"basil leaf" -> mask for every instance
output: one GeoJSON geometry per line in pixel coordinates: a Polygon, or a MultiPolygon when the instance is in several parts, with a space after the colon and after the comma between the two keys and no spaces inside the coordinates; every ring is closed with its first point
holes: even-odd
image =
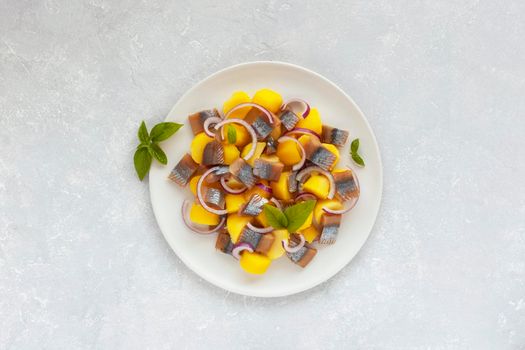
{"type": "Polygon", "coordinates": [[[288,218],[288,223],[287,228],[290,233],[295,233],[305,222],[309,216],[312,212],[316,203],[316,200],[309,200],[294,205],[285,209],[283,214],[288,218]]]}
{"type": "Polygon", "coordinates": [[[149,136],[146,125],[144,121],[143,120],[138,130],[138,138],[142,144],[150,141],[149,136]]]}
{"type": "Polygon", "coordinates": [[[365,164],[363,160],[359,154],[353,152],[351,156],[355,163],[364,168],[365,164]]]}
{"type": "Polygon", "coordinates": [[[141,182],[148,172],[152,161],[152,157],[149,152],[147,148],[141,148],[137,149],[134,155],[134,164],[136,172],[140,180],[141,180],[141,182]]]}
{"type": "Polygon", "coordinates": [[[237,140],[237,134],[236,130],[232,125],[228,125],[227,133],[228,143],[231,144],[235,144],[237,140]]]}
{"type": "Polygon", "coordinates": [[[265,204],[263,208],[263,211],[270,226],[271,226],[276,229],[285,229],[288,225],[288,221],[286,217],[281,210],[271,205],[267,204],[265,204]]]}
{"type": "Polygon", "coordinates": [[[354,139],[351,144],[351,153],[354,154],[352,153],[357,153],[359,146],[359,138],[355,139],[354,139]]]}
{"type": "Polygon", "coordinates": [[[158,142],[163,141],[167,139],[180,129],[183,125],[184,124],[180,124],[172,122],[164,122],[156,125],[155,125],[151,131],[151,140],[154,142],[158,142]]]}
{"type": "Polygon", "coordinates": [[[159,162],[165,165],[167,164],[167,157],[163,150],[155,143],[152,143],[148,148],[148,150],[152,156],[156,158],[159,162]]]}

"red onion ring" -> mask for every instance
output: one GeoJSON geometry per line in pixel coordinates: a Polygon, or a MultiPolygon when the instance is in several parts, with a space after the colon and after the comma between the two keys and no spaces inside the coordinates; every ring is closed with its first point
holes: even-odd
{"type": "Polygon", "coordinates": [[[330,172],[324,170],[317,166],[312,166],[306,168],[302,170],[297,174],[296,179],[301,185],[303,181],[303,178],[307,175],[308,175],[313,172],[317,172],[325,176],[329,180],[330,184],[330,190],[327,197],[327,198],[332,200],[335,195],[336,187],[335,182],[333,176],[330,172]]]}
{"type": "Polygon", "coordinates": [[[260,105],[255,103],[249,102],[245,102],[247,103],[242,103],[234,107],[230,110],[229,110],[225,116],[225,119],[227,119],[231,113],[241,108],[249,107],[253,107],[260,110],[260,111],[264,113],[267,118],[269,123],[273,126],[275,122],[271,112],[270,113],[267,109],[260,105]]]}
{"type": "Polygon", "coordinates": [[[272,197],[270,200],[271,202],[275,204],[275,205],[278,209],[282,210],[282,206],[281,204],[276,198],[272,197]]]}
{"type": "Polygon", "coordinates": [[[211,124],[216,124],[222,121],[222,119],[217,117],[212,117],[205,120],[203,126],[204,131],[207,135],[211,137],[215,137],[215,133],[209,130],[210,123],[211,124]]]}
{"type": "Polygon", "coordinates": [[[298,201],[305,201],[310,199],[315,200],[317,200],[317,197],[313,194],[308,192],[304,192],[300,194],[295,198],[296,203],[298,201]]]}
{"type": "Polygon", "coordinates": [[[234,189],[229,186],[226,181],[225,177],[221,177],[220,182],[225,191],[230,194],[239,194],[245,192],[247,189],[247,187],[243,185],[243,187],[239,189],[234,189]]]}
{"type": "Polygon", "coordinates": [[[271,187],[267,186],[262,183],[256,183],[255,186],[259,187],[261,189],[266,192],[270,194],[270,195],[273,194],[273,189],[271,187]]]}
{"type": "MultiPolygon", "coordinates": [[[[252,141],[250,150],[243,158],[246,160],[250,159],[253,155],[256,149],[257,139],[256,133],[255,132],[253,128],[245,121],[241,119],[234,118],[232,119],[227,119],[220,122],[216,124],[214,128],[217,130],[226,124],[235,123],[239,124],[245,127],[250,134],[252,141]]],[[[221,138],[224,139],[224,136],[221,129],[221,138]]]]}
{"type": "Polygon", "coordinates": [[[284,108],[289,107],[295,114],[295,111],[293,105],[298,105],[300,106],[298,112],[303,118],[306,118],[310,112],[310,108],[309,104],[305,101],[301,99],[297,98],[293,98],[289,100],[282,106],[282,109],[286,109],[284,108]]]}
{"type": "Polygon", "coordinates": [[[246,226],[253,231],[259,233],[263,234],[271,232],[275,229],[274,228],[270,226],[269,227],[261,228],[255,226],[251,223],[249,222],[246,226]]]}
{"type": "Polygon", "coordinates": [[[189,200],[185,200],[183,203],[182,208],[182,217],[185,224],[189,229],[197,233],[202,234],[210,234],[216,232],[221,229],[224,225],[226,220],[224,216],[222,218],[218,225],[210,229],[202,229],[198,227],[188,218],[189,210],[189,205],[193,205],[192,204],[189,200]]]}
{"type": "Polygon", "coordinates": [[[240,253],[245,250],[250,251],[248,252],[253,253],[254,249],[252,245],[249,243],[245,242],[241,242],[236,244],[235,244],[233,248],[231,253],[233,256],[234,257],[239,260],[240,258],[240,253]]]}
{"type": "Polygon", "coordinates": [[[302,144],[296,139],[292,137],[288,136],[282,136],[277,140],[280,144],[280,142],[291,141],[296,143],[300,149],[301,151],[301,160],[296,164],[292,167],[292,170],[296,171],[302,168],[303,167],[306,160],[306,153],[304,148],[302,144]]]}
{"type": "Polygon", "coordinates": [[[319,139],[321,138],[320,135],[313,131],[309,129],[303,128],[296,128],[289,131],[283,136],[288,136],[298,134],[306,134],[317,137],[319,139]]]}
{"type": "Polygon", "coordinates": [[[201,192],[202,188],[202,184],[206,177],[210,174],[216,171],[219,167],[220,166],[215,166],[206,171],[199,179],[196,190],[198,200],[205,210],[214,214],[219,215],[223,215],[227,214],[227,210],[226,209],[222,210],[215,209],[207,205],[203,199],[202,193],[201,192]]]}
{"type": "Polygon", "coordinates": [[[303,235],[302,234],[298,234],[299,238],[300,236],[301,241],[300,243],[293,247],[290,247],[288,243],[288,240],[282,240],[282,243],[283,247],[287,252],[292,253],[298,252],[300,249],[304,247],[305,243],[305,239],[303,235]]]}
{"type": "Polygon", "coordinates": [[[345,214],[355,207],[356,203],[357,204],[359,197],[355,197],[350,204],[350,205],[345,208],[338,210],[331,209],[327,207],[323,207],[322,210],[326,213],[332,215],[341,215],[345,214]]]}

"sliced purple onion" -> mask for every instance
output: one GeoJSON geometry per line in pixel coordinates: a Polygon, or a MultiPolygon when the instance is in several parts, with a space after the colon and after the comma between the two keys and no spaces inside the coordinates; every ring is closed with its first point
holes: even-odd
{"type": "Polygon", "coordinates": [[[292,253],[298,252],[300,249],[304,247],[306,241],[305,240],[304,236],[301,234],[297,234],[300,238],[301,239],[300,243],[292,247],[290,247],[288,243],[290,241],[286,240],[282,240],[282,243],[283,247],[287,252],[292,253]]]}
{"type": "Polygon", "coordinates": [[[191,201],[185,199],[182,206],[182,217],[185,224],[189,229],[197,233],[202,234],[210,234],[216,232],[221,229],[224,225],[226,220],[223,216],[218,225],[210,229],[211,228],[198,227],[203,225],[198,225],[192,222],[191,221],[188,216],[190,209],[190,205],[192,205],[191,201]]]}
{"type": "Polygon", "coordinates": [[[253,224],[249,222],[247,225],[248,228],[255,232],[263,234],[271,232],[275,229],[271,226],[269,227],[262,228],[254,226],[253,224]]]}
{"type": "Polygon", "coordinates": [[[267,118],[269,123],[273,126],[275,121],[273,116],[272,113],[262,106],[258,104],[250,102],[245,102],[247,103],[242,103],[234,107],[226,113],[225,118],[227,119],[230,115],[233,112],[242,108],[248,107],[252,107],[260,110],[267,118]]]}
{"type": "MultiPolygon", "coordinates": [[[[355,197],[345,208],[338,210],[331,209],[327,207],[323,207],[322,210],[326,213],[332,215],[341,215],[345,214],[355,207],[356,203],[357,205],[358,199],[360,197],[355,197]]],[[[348,200],[347,202],[344,203],[348,203],[348,200]]]]}
{"type": "Polygon", "coordinates": [[[288,136],[283,136],[278,139],[279,144],[281,142],[290,141],[294,142],[297,144],[301,151],[301,160],[296,164],[292,167],[292,170],[296,171],[302,168],[303,167],[306,160],[306,153],[304,148],[302,144],[296,139],[292,137],[288,136]]]}
{"type": "Polygon", "coordinates": [[[216,124],[222,121],[222,119],[217,117],[210,117],[212,118],[208,118],[204,121],[203,128],[205,133],[212,138],[215,137],[215,133],[209,129],[210,125],[212,124],[216,124]]]}
{"type": "MultiPolygon", "coordinates": [[[[241,125],[245,127],[249,133],[252,139],[250,151],[244,156],[244,159],[247,160],[251,158],[256,150],[257,138],[256,134],[252,126],[242,119],[232,118],[233,119],[228,119],[224,120],[219,123],[216,124],[214,128],[217,130],[223,126],[227,124],[236,123],[241,125]]],[[[221,129],[221,138],[224,139],[224,136],[221,129]]],[[[227,117],[231,111],[227,113],[227,117]]]]}
{"type": "Polygon", "coordinates": [[[220,182],[225,191],[230,194],[239,194],[245,192],[247,189],[247,187],[243,185],[244,186],[239,189],[235,189],[231,187],[228,185],[226,180],[225,177],[221,177],[220,182]]]}
{"type": "Polygon", "coordinates": [[[259,187],[261,189],[266,192],[270,194],[270,195],[273,194],[273,191],[271,187],[264,185],[266,184],[260,183],[256,183],[255,186],[259,187]]]}
{"type": "Polygon", "coordinates": [[[202,188],[202,184],[206,177],[220,168],[220,166],[215,166],[206,171],[199,179],[196,190],[197,196],[198,199],[203,208],[209,212],[210,212],[217,215],[223,215],[227,214],[227,210],[225,209],[221,210],[215,209],[207,205],[203,199],[202,192],[201,194],[202,188]]]}
{"type": "Polygon", "coordinates": [[[240,254],[241,252],[246,250],[252,253],[254,252],[254,248],[253,247],[250,243],[245,242],[241,242],[236,244],[235,244],[233,248],[231,253],[233,256],[234,257],[239,260],[240,258],[240,254]]]}
{"type": "Polygon", "coordinates": [[[305,177],[313,172],[316,172],[325,176],[329,180],[330,184],[330,190],[327,197],[329,199],[333,199],[334,195],[335,197],[336,187],[335,182],[333,176],[330,172],[324,170],[317,166],[311,166],[302,170],[297,174],[296,178],[301,186],[305,177]]]}
{"type": "Polygon", "coordinates": [[[308,192],[304,192],[300,194],[295,198],[295,200],[296,202],[310,200],[317,200],[317,197],[313,194],[308,192]]]}
{"type": "Polygon", "coordinates": [[[275,205],[278,209],[282,210],[282,206],[281,204],[276,198],[272,197],[270,200],[271,202],[275,204],[275,205]]]}
{"type": "Polygon", "coordinates": [[[302,118],[306,118],[310,112],[310,108],[309,104],[305,101],[301,99],[297,98],[293,98],[289,100],[283,105],[282,109],[286,109],[287,107],[291,110],[298,115],[304,117],[302,118]]]}

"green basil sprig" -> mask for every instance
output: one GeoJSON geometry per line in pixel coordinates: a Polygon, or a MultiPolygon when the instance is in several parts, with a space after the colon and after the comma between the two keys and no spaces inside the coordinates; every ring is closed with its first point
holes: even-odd
{"type": "Polygon", "coordinates": [[[235,144],[237,141],[237,133],[235,127],[234,128],[231,124],[227,126],[227,135],[228,143],[231,144],[235,144]]]}
{"type": "Polygon", "coordinates": [[[316,203],[316,200],[308,200],[296,204],[285,209],[284,212],[274,206],[267,204],[264,205],[263,209],[269,224],[271,226],[276,229],[286,229],[291,233],[295,233],[304,223],[312,212],[316,203]]]}
{"type": "Polygon", "coordinates": [[[178,131],[183,125],[181,124],[170,122],[163,122],[154,126],[149,134],[145,123],[143,120],[138,130],[138,138],[140,142],[136,149],[134,156],[134,164],[136,172],[140,180],[142,181],[149,171],[153,158],[157,159],[162,164],[166,165],[168,161],[167,156],[157,143],[166,140],[178,131]]]}
{"type": "Polygon", "coordinates": [[[364,160],[362,158],[358,153],[359,146],[360,142],[359,143],[359,138],[352,140],[350,151],[350,154],[354,162],[360,166],[363,167],[365,166],[364,160]]]}

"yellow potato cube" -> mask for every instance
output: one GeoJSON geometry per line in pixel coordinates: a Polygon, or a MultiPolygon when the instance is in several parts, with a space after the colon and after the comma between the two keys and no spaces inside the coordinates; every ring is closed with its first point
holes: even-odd
{"type": "Polygon", "coordinates": [[[201,132],[195,136],[191,143],[190,150],[191,148],[191,155],[193,159],[196,163],[201,164],[202,162],[203,152],[206,145],[210,142],[214,140],[214,139],[210,137],[203,132],[201,132]]]}
{"type": "Polygon", "coordinates": [[[315,108],[311,108],[310,112],[306,118],[302,119],[297,123],[296,128],[303,128],[308,129],[313,131],[319,135],[322,133],[322,124],[320,116],[318,110],[315,108]]]}
{"type": "Polygon", "coordinates": [[[336,156],[336,159],[331,168],[332,169],[336,166],[340,158],[340,154],[339,150],[335,145],[327,143],[322,143],[322,147],[323,146],[329,151],[336,156]]]}
{"type": "Polygon", "coordinates": [[[190,189],[194,196],[197,196],[196,190],[197,188],[197,184],[201,176],[202,175],[197,175],[193,177],[192,177],[189,183],[189,185],[190,189]]]}
{"type": "Polygon", "coordinates": [[[238,240],[241,233],[243,229],[247,224],[247,223],[251,221],[251,217],[247,216],[241,216],[232,213],[228,215],[227,220],[227,229],[230,235],[231,239],[233,243],[237,243],[238,240]]]}
{"type": "Polygon", "coordinates": [[[305,135],[301,135],[298,139],[298,140],[301,144],[304,147],[307,142],[309,141],[312,136],[311,135],[303,134],[305,135]]]}
{"type": "Polygon", "coordinates": [[[240,265],[246,272],[253,274],[264,274],[270,265],[271,263],[271,259],[264,255],[257,253],[251,253],[248,251],[241,252],[240,265]]]}
{"type": "Polygon", "coordinates": [[[301,159],[301,151],[298,146],[294,141],[285,141],[279,143],[277,149],[276,153],[282,163],[287,166],[291,166],[297,164],[301,159]]]}
{"type": "Polygon", "coordinates": [[[220,221],[220,217],[217,215],[209,212],[200,205],[195,203],[194,203],[190,210],[190,220],[194,223],[202,225],[206,225],[213,226],[217,225],[220,221]]]}
{"type": "MultiPolygon", "coordinates": [[[[228,100],[224,102],[223,107],[223,114],[225,115],[233,108],[238,105],[242,103],[250,102],[251,100],[250,96],[246,92],[242,91],[235,91],[228,100]]],[[[250,111],[251,107],[245,107],[237,110],[232,113],[228,118],[238,118],[243,119],[249,111],[250,111]]]]}
{"type": "Polygon", "coordinates": [[[225,197],[225,201],[226,209],[228,213],[234,213],[238,211],[241,206],[245,203],[245,199],[243,195],[241,194],[226,194],[225,197]]]}
{"type": "Polygon", "coordinates": [[[315,228],[316,227],[312,225],[307,228],[301,231],[301,232],[305,238],[305,239],[308,243],[312,243],[317,236],[319,235],[319,231],[315,228]]]}
{"type": "Polygon", "coordinates": [[[278,199],[285,200],[287,200],[291,199],[291,194],[288,189],[288,180],[290,173],[291,172],[282,172],[278,182],[271,182],[271,187],[273,192],[273,196],[278,199]]]}
{"type": "Polygon", "coordinates": [[[321,222],[321,218],[324,212],[322,209],[324,207],[335,210],[339,210],[343,208],[343,207],[342,203],[337,200],[331,200],[327,199],[323,200],[318,200],[314,208],[314,218],[316,223],[318,224],[321,222]]]}
{"type": "MultiPolygon", "coordinates": [[[[235,128],[236,132],[236,139],[235,146],[239,147],[243,147],[249,143],[251,142],[251,137],[248,131],[247,131],[245,127],[239,124],[228,124],[231,125],[235,128]]],[[[226,141],[227,139],[227,127],[225,127],[223,133],[224,131],[224,135],[226,141]]]]}
{"type": "Polygon", "coordinates": [[[228,165],[229,165],[234,162],[234,161],[240,157],[240,153],[238,149],[235,145],[230,144],[226,144],[225,146],[224,144],[224,163],[228,165]]]}
{"type": "MultiPolygon", "coordinates": [[[[266,143],[264,142],[257,142],[256,147],[256,149],[252,157],[247,160],[247,163],[251,165],[253,168],[255,160],[255,159],[259,158],[263,152],[266,145],[266,143]]],[[[252,148],[252,144],[250,143],[244,147],[242,151],[241,156],[242,157],[246,156],[251,149],[252,148]]]]}
{"type": "Polygon", "coordinates": [[[274,230],[271,234],[275,237],[274,241],[271,247],[267,253],[267,256],[272,260],[274,260],[284,255],[285,251],[282,245],[282,241],[283,239],[288,240],[289,238],[289,234],[287,230],[274,230]]]}
{"type": "Polygon", "coordinates": [[[328,195],[330,188],[330,183],[328,179],[323,175],[313,175],[303,184],[303,190],[304,190],[313,194],[317,197],[321,199],[326,199],[328,195]]]}
{"type": "Polygon", "coordinates": [[[232,188],[233,189],[240,189],[244,187],[244,184],[243,184],[239,181],[233,177],[230,177],[227,181],[228,186],[232,188]]]}
{"type": "Polygon", "coordinates": [[[277,113],[280,109],[283,102],[281,95],[274,91],[269,89],[261,89],[255,93],[254,98],[253,96],[252,102],[260,105],[264,107],[273,113],[277,113]]]}
{"type": "Polygon", "coordinates": [[[264,212],[263,210],[259,215],[255,218],[257,222],[262,226],[260,227],[267,227],[269,226],[268,221],[264,212]]]}

